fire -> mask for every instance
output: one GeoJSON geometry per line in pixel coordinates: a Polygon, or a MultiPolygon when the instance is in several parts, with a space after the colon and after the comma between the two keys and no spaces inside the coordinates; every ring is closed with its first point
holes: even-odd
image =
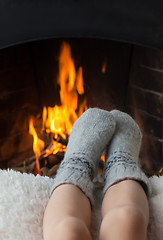
{"type": "Polygon", "coordinates": [[[101,73],[105,73],[106,71],[107,63],[106,58],[104,62],[105,63],[103,63],[101,71],[103,72],[101,73]]]}
{"type": "Polygon", "coordinates": [[[82,68],[81,66],[76,74],[75,66],[74,62],[71,56],[71,51],[70,47],[67,43],[63,43],[60,56],[59,57],[59,75],[57,81],[60,87],[60,94],[61,106],[55,105],[53,108],[49,107],[48,108],[44,107],[43,112],[43,126],[46,132],[50,132],[54,133],[56,139],[60,135],[64,140],[67,134],[69,135],[71,131],[73,124],[86,108],[86,100],[83,101],[79,107],[78,104],[78,95],[84,94],[82,68]]]}
{"type": "Polygon", "coordinates": [[[103,154],[101,157],[101,161],[105,163],[105,156],[103,154]]]}
{"type": "MultiPolygon", "coordinates": [[[[42,130],[47,133],[53,136],[52,140],[53,144],[51,148],[46,151],[46,155],[52,152],[55,154],[59,151],[65,151],[65,146],[55,140],[59,137],[65,140],[71,132],[72,127],[74,123],[77,119],[87,108],[86,99],[79,103],[78,96],[84,94],[83,80],[82,67],[79,67],[78,71],[76,71],[74,62],[71,55],[71,51],[70,47],[67,43],[63,43],[60,54],[59,59],[59,72],[57,81],[60,87],[60,100],[61,104],[60,106],[56,105],[53,107],[44,107],[42,114],[42,130]]],[[[33,149],[36,156],[39,158],[40,150],[43,149],[43,145],[42,140],[38,139],[35,130],[30,120],[30,132],[34,137],[33,149]]],[[[39,162],[37,159],[37,166],[39,162]]]]}
{"type": "Polygon", "coordinates": [[[36,164],[37,170],[39,174],[41,173],[40,170],[39,160],[40,152],[44,149],[45,145],[43,141],[42,140],[38,138],[36,131],[33,125],[33,119],[31,116],[29,124],[29,132],[33,137],[33,150],[36,156],[36,164]]]}

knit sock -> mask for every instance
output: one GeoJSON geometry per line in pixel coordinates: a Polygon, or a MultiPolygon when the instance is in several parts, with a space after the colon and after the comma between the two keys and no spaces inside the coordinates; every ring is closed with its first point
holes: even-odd
{"type": "Polygon", "coordinates": [[[103,152],[111,138],[114,132],[115,124],[114,117],[107,111],[96,108],[90,108],[81,115],[74,124],[70,135],[69,140],[64,158],[57,173],[52,190],[53,190],[58,186],[62,184],[67,183],[73,184],[79,187],[86,195],[90,200],[93,206],[93,185],[92,180],[96,171],[100,158],[103,152]]]}
{"type": "Polygon", "coordinates": [[[131,179],[139,181],[147,194],[148,188],[148,179],[142,171],[138,165],[138,160],[141,143],[142,137],[141,131],[136,123],[128,114],[121,112],[117,110],[114,110],[110,112],[113,115],[116,122],[116,127],[115,132],[109,147],[108,146],[107,152],[105,168],[105,172],[104,183],[105,181],[104,190],[104,194],[109,187],[114,184],[125,179],[131,179]]]}

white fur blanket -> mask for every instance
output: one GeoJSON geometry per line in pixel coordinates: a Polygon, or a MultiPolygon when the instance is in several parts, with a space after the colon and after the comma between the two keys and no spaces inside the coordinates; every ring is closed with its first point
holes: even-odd
{"type": "MultiPolygon", "coordinates": [[[[0,170],[0,240],[43,240],[42,229],[42,224],[44,211],[48,200],[49,196],[50,189],[53,183],[53,179],[46,177],[38,176],[40,175],[35,176],[31,174],[21,173],[11,170],[0,170]]],[[[151,187],[152,191],[149,199],[150,209],[150,220],[148,232],[148,240],[159,240],[163,239],[163,176],[159,177],[153,176],[155,177],[150,178],[151,187]]],[[[91,229],[94,240],[98,239],[98,228],[100,221],[99,215],[100,211],[100,189],[97,189],[96,193],[97,201],[97,207],[96,212],[92,212],[92,229],[91,229]]]]}

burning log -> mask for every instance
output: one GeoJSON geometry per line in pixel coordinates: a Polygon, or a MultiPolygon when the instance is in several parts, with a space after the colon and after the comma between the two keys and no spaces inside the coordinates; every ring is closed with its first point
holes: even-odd
{"type": "MultiPolygon", "coordinates": [[[[22,174],[23,172],[30,173],[34,173],[35,175],[39,173],[40,175],[49,176],[55,175],[55,171],[56,172],[58,167],[63,159],[65,151],[65,146],[59,149],[57,153],[54,153],[54,149],[55,149],[54,145],[54,141],[51,141],[51,142],[45,149],[40,152],[39,162],[40,168],[40,172],[37,171],[36,160],[36,155],[31,156],[31,157],[24,160],[22,165],[14,167],[12,167],[13,170],[20,171],[22,174]]],[[[58,144],[60,144],[59,142],[58,144]]]]}
{"type": "Polygon", "coordinates": [[[63,146],[67,146],[68,142],[68,136],[70,135],[66,134],[64,135],[66,135],[66,139],[65,139],[61,136],[59,134],[57,138],[54,137],[56,136],[53,136],[54,141],[55,141],[63,145],[63,146]]]}
{"type": "Polygon", "coordinates": [[[64,154],[66,152],[59,152],[55,154],[50,154],[50,155],[46,157],[46,162],[47,160],[46,164],[46,167],[49,168],[53,167],[53,166],[58,164],[63,160],[64,154]]]}

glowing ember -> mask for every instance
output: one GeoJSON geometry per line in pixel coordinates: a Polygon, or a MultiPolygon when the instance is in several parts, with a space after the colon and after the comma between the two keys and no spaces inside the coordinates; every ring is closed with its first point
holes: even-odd
{"type": "MultiPolygon", "coordinates": [[[[78,95],[84,95],[82,68],[81,66],[76,73],[74,61],[71,56],[71,51],[70,47],[67,43],[63,43],[60,54],[59,59],[59,73],[57,81],[60,87],[60,98],[61,104],[60,106],[56,105],[53,107],[44,107],[42,115],[42,130],[47,133],[53,135],[52,141],[53,143],[50,148],[46,150],[45,156],[52,153],[55,154],[60,151],[63,152],[67,147],[56,141],[60,136],[63,139],[67,139],[67,137],[70,133],[74,123],[77,119],[87,108],[86,103],[86,98],[80,104],[78,101],[78,95]]],[[[30,120],[29,133],[33,135],[34,141],[33,146],[33,150],[36,156],[36,161],[39,172],[39,157],[40,152],[44,147],[45,144],[37,136],[35,129],[34,129],[32,120],[30,120]]]]}

